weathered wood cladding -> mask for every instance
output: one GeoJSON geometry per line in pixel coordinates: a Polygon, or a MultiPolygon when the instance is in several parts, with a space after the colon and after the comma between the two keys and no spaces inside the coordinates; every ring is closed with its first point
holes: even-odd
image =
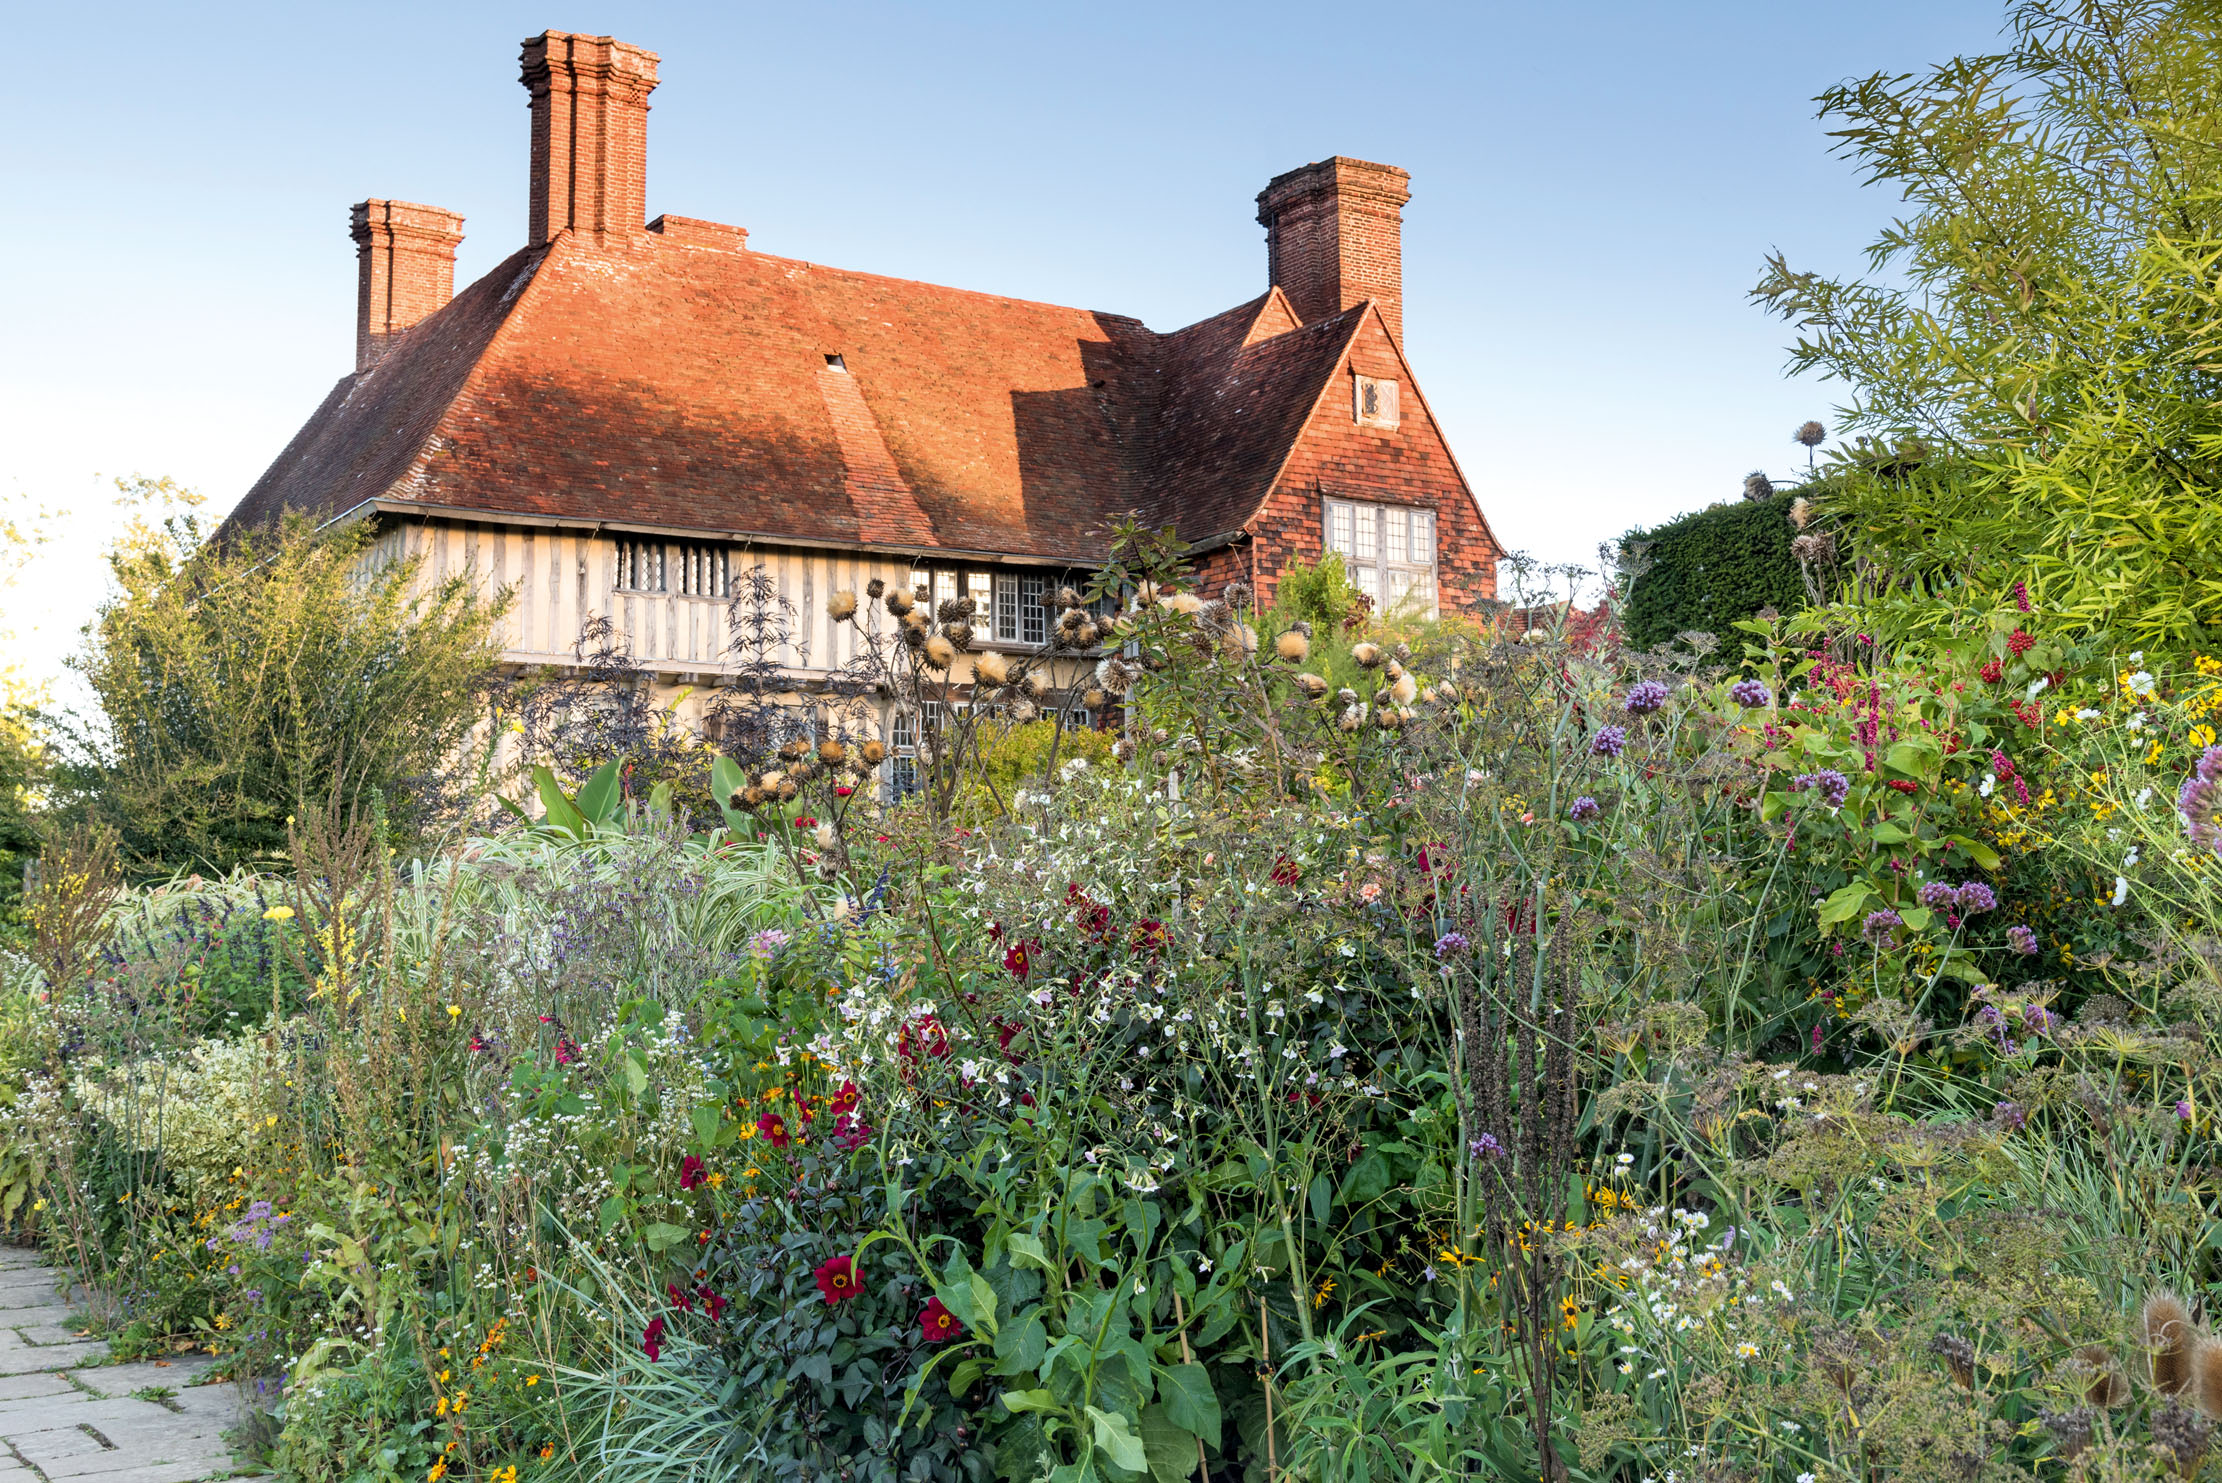
{"type": "MultiPolygon", "coordinates": [[[[419,558],[427,582],[469,573],[487,593],[507,588],[511,598],[501,635],[504,661],[523,666],[562,666],[580,662],[580,635],[597,616],[610,619],[614,639],[642,670],[666,676],[714,675],[731,667],[728,598],[617,590],[618,537],[586,530],[440,520],[395,522],[382,530],[371,548],[371,563],[419,558]]],[[[839,670],[857,658],[863,641],[853,624],[833,621],[826,608],[832,592],[856,591],[866,634],[891,634],[895,622],[883,608],[864,600],[864,588],[875,576],[891,586],[909,586],[915,565],[909,558],[830,550],[730,545],[732,587],[743,592],[750,572],[760,565],[789,610],[784,616],[793,639],[770,656],[784,669],[802,674],[839,670]]],[[[679,541],[664,542],[675,566],[679,541]]],[[[952,559],[933,566],[965,565],[952,559]]]]}

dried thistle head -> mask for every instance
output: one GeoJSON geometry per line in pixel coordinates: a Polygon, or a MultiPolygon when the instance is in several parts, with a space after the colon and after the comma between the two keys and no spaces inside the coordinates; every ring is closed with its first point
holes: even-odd
{"type": "Polygon", "coordinates": [[[775,790],[778,798],[783,801],[791,800],[798,796],[800,789],[800,785],[793,777],[781,777],[775,790]]]}
{"type": "Polygon", "coordinates": [[[1076,609],[1082,607],[1082,599],[1080,595],[1075,589],[1068,585],[1060,588],[1056,600],[1059,605],[1066,609],[1076,609]]]}
{"type": "Polygon", "coordinates": [[[779,749],[779,755],[790,762],[798,760],[807,755],[811,749],[811,744],[805,737],[790,737],[779,749]]]}
{"type": "Polygon", "coordinates": [[[1170,605],[1178,612],[1191,616],[1198,614],[1202,610],[1203,600],[1191,593],[1175,593],[1169,598],[1170,605]]]}
{"type": "Polygon", "coordinates": [[[1019,680],[1020,686],[1029,697],[1037,700],[1046,695],[1050,687],[1050,677],[1044,670],[1037,668],[1029,668],[1019,680]]]}
{"type": "Polygon", "coordinates": [[[1788,512],[1789,523],[1795,528],[1802,531],[1807,527],[1812,517],[1811,503],[1804,495],[1794,498],[1788,512]]]}
{"type": "Polygon", "coordinates": [[[830,619],[836,622],[846,621],[854,616],[858,607],[858,596],[853,590],[843,589],[830,594],[827,601],[827,613],[830,619]]]}
{"type": "Polygon", "coordinates": [[[976,683],[991,687],[1001,686],[1008,681],[1010,669],[1008,659],[999,652],[987,651],[976,656],[974,663],[974,675],[976,683]]]}
{"type": "Polygon", "coordinates": [[[1745,477],[1743,484],[1743,498],[1748,501],[1761,501],[1771,498],[1775,491],[1771,481],[1762,471],[1754,471],[1745,477]]]}
{"type": "Polygon", "coordinates": [[[1417,691],[1416,680],[1408,673],[1404,673],[1395,680],[1389,691],[1390,697],[1398,707],[1408,707],[1416,696],[1417,691]]]}
{"type": "Polygon", "coordinates": [[[1082,694],[1082,705],[1090,711],[1100,711],[1107,705],[1108,697],[1102,689],[1089,689],[1082,694]]]}
{"type": "Polygon", "coordinates": [[[1008,708],[1010,718],[1014,724],[1026,724],[1035,719],[1038,714],[1038,709],[1032,701],[1022,696],[1011,701],[1008,708]]]}
{"type": "Polygon", "coordinates": [[[876,577],[868,582],[865,590],[867,596],[870,600],[877,601],[882,598],[886,591],[886,584],[883,579],[876,577]]]}
{"type": "Polygon", "coordinates": [[[2173,1400],[2152,1415],[2150,1430],[2153,1442],[2172,1455],[2178,1476],[2188,1479],[2195,1475],[2212,1439],[2213,1425],[2173,1400]]]}
{"type": "Polygon", "coordinates": [[[1308,698],[1314,701],[1319,701],[1326,695],[1328,688],[1327,681],[1321,676],[1307,672],[1297,674],[1294,682],[1299,690],[1308,698]]]}
{"type": "Polygon", "coordinates": [[[1361,668],[1372,669],[1379,667],[1387,657],[1379,646],[1370,642],[1362,642],[1352,647],[1351,657],[1361,668]]]}
{"type": "Polygon", "coordinates": [[[909,590],[897,587],[886,590],[884,597],[884,603],[888,611],[895,616],[901,617],[910,613],[914,605],[914,598],[909,590]]]}
{"type": "Polygon", "coordinates": [[[960,619],[944,626],[943,636],[959,651],[968,649],[974,637],[974,631],[969,622],[960,619]]]}
{"type": "Polygon", "coordinates": [[[2126,1402],[2130,1395],[2129,1382],[2117,1363],[2113,1351],[2104,1345],[2094,1344],[2080,1347],[2073,1356],[2073,1368],[2089,1377],[2084,1388],[2084,1398],[2087,1404],[2111,1409],[2126,1402]]]}
{"type": "Polygon", "coordinates": [[[765,793],[762,787],[752,783],[746,788],[734,794],[729,802],[731,806],[752,811],[760,807],[765,800],[765,793]]]}
{"type": "Polygon", "coordinates": [[[844,743],[835,739],[829,739],[820,743],[817,749],[817,754],[820,761],[829,766],[837,766],[844,762],[847,756],[847,749],[844,743]]]}
{"type": "Polygon", "coordinates": [[[1941,1332],[1932,1339],[1929,1349],[1944,1361],[1955,1382],[1964,1389],[1974,1389],[1976,1353],[1972,1344],[1961,1336],[1941,1332]]]}
{"type": "Polygon", "coordinates": [[[1793,539],[1790,548],[1794,558],[1805,564],[1827,564],[1835,559],[1837,549],[1834,537],[1826,532],[1808,532],[1793,539]]]}
{"type": "Polygon", "coordinates": [[[2180,1296],[2168,1289],[2157,1289],[2148,1295],[2140,1310],[2140,1325],[2151,1361],[2153,1383],[2162,1394],[2172,1397],[2183,1395],[2191,1384],[2191,1352],[2198,1335],[2188,1308],[2180,1296]]]}
{"type": "Polygon", "coordinates": [[[1818,446],[1825,438],[1827,434],[1824,424],[1817,420],[1808,420],[1800,425],[1793,435],[1793,441],[1810,449],[1818,446]]]}
{"type": "Polygon", "coordinates": [[[2222,1343],[2203,1335],[2192,1350],[2190,1394],[2198,1409],[2210,1418],[2222,1419],[2222,1343]]]}
{"type": "Polygon", "coordinates": [[[931,668],[946,671],[954,662],[957,651],[950,639],[942,635],[935,635],[926,639],[920,647],[922,660],[931,668]]]}
{"type": "Polygon", "coordinates": [[[1073,640],[1076,646],[1083,648],[1093,647],[1100,635],[1097,625],[1091,621],[1083,621],[1073,630],[1073,640]]]}
{"type": "Polygon", "coordinates": [[[866,765],[876,766],[885,759],[887,752],[885,744],[877,739],[866,741],[859,749],[859,756],[866,765]]]}
{"type": "Polygon", "coordinates": [[[2089,1406],[2079,1406],[2065,1411],[2041,1413],[2039,1419],[2053,1439],[2062,1459],[2072,1461],[2088,1448],[2093,1437],[2097,1413],[2089,1406]]]}

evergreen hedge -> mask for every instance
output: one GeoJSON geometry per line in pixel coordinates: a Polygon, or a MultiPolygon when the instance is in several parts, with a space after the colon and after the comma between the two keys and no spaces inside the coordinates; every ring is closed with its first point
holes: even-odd
{"type": "Polygon", "coordinates": [[[1791,493],[1767,499],[1726,504],[1685,516],[1649,531],[1631,531],[1624,539],[1624,550],[1641,551],[1649,564],[1634,581],[1624,621],[1630,642],[1646,648],[1669,643],[1682,631],[1697,630],[1715,633],[1731,651],[1729,628],[1767,605],[1786,613],[1806,606],[1806,592],[1790,545],[1795,533],[1788,520],[1791,493]]]}

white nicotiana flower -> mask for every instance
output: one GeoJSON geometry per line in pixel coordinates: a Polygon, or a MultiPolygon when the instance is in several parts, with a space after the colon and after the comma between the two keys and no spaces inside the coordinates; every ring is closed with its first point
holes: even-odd
{"type": "Polygon", "coordinates": [[[2154,790],[2149,786],[2140,790],[2134,799],[2135,805],[2141,808],[2149,805],[2154,790]]]}
{"type": "Polygon", "coordinates": [[[2050,678],[2045,676],[2041,676],[2030,684],[2027,690],[2027,699],[2033,700],[2046,689],[2050,687],[2050,678]]]}
{"type": "Polygon", "coordinates": [[[2141,697],[2149,697],[2155,692],[2155,678],[2148,672],[2141,669],[2128,676],[2125,682],[2126,686],[2132,693],[2141,697]]]}
{"type": "Polygon", "coordinates": [[[2126,877],[2118,874],[2115,879],[2114,889],[2111,900],[2111,906],[2118,908],[2125,904],[2129,891],[2129,883],[2126,877]]]}
{"type": "Polygon", "coordinates": [[[2092,708],[2082,708],[2075,712],[2076,719],[2082,721],[2097,719],[2102,714],[2099,710],[2092,708]]]}
{"type": "Polygon", "coordinates": [[[1978,792],[1981,797],[1988,798],[1992,795],[1996,785],[1996,778],[1994,774],[1986,773],[1979,784],[1978,792]]]}

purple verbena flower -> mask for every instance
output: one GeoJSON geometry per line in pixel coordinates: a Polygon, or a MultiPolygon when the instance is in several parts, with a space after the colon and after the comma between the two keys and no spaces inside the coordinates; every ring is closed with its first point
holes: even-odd
{"type": "Polygon", "coordinates": [[[2025,925],[2017,924],[2008,929],[2006,935],[2009,947],[2018,954],[2028,956],[2038,954],[2039,944],[2035,932],[2025,925]]]}
{"type": "Polygon", "coordinates": [[[1747,678],[1731,687],[1730,698],[1744,708],[1761,708],[1772,703],[1772,690],[1763,682],[1755,678],[1747,678]]]}
{"type": "Polygon", "coordinates": [[[1997,896],[1989,885],[1977,880],[1961,884],[1957,893],[1957,905],[1962,915],[1972,915],[1992,911],[1998,906],[1997,896]]]}
{"type": "Polygon", "coordinates": [[[1616,758],[1620,755],[1626,745],[1626,735],[1624,727],[1608,725],[1599,729],[1592,738],[1590,750],[1594,755],[1616,758]]]}
{"type": "Polygon", "coordinates": [[[1470,947],[1470,941],[1463,933],[1452,931],[1442,935],[1434,944],[1434,952],[1439,958],[1467,951],[1470,947]]]}
{"type": "Polygon", "coordinates": [[[2047,1034],[2055,1026],[2055,1016],[2041,1006],[2029,1005],[2022,1010],[2021,1017],[2026,1028],[2033,1034],[2047,1034]]]}
{"type": "Polygon", "coordinates": [[[1480,1134],[1469,1143],[1469,1152],[1477,1159],[1482,1157],[1499,1158],[1503,1157],[1505,1151],[1500,1141],[1491,1134],[1485,1132],[1480,1134]]]}
{"type": "Polygon", "coordinates": [[[1655,680],[1646,680],[1633,685],[1629,690],[1625,699],[1625,710],[1632,715],[1647,715],[1663,709],[1671,692],[1665,683],[1655,680]]]}
{"type": "Polygon", "coordinates": [[[2018,1130],[2026,1124],[2026,1112],[2018,1103],[2011,1101],[2001,1101],[1995,1104],[1992,1115],[1994,1121],[2002,1128],[2009,1130],[2018,1130]]]}
{"type": "Polygon", "coordinates": [[[1813,773],[1797,775],[1790,783],[1791,791],[1800,792],[1811,790],[1819,794],[1826,805],[1832,809],[1841,808],[1848,798],[1850,782],[1844,774],[1834,769],[1823,769],[1813,773]]]}
{"type": "Polygon", "coordinates": [[[1864,940],[1877,947],[1883,947],[1889,944],[1895,931],[1903,925],[1903,919],[1896,911],[1885,908],[1868,914],[1864,921],[1861,934],[1864,940]]]}
{"type": "Polygon", "coordinates": [[[1569,810],[1569,818],[1576,822],[1584,822],[1599,817],[1602,812],[1601,805],[1592,797],[1585,795],[1576,799],[1569,810]]]}
{"type": "Polygon", "coordinates": [[[1942,882],[1929,882],[1920,887],[1917,897],[1923,907],[1938,911],[1946,910],[1956,904],[1959,898],[1958,888],[1942,882]]]}
{"type": "Polygon", "coordinates": [[[2174,1111],[2179,1120],[2189,1121],[2192,1117],[2193,1111],[2191,1103],[2187,1100],[2179,1099],[2174,1105],[2174,1111]]]}
{"type": "Polygon", "coordinates": [[[2177,807],[2186,824],[2192,844],[2222,853],[2222,745],[2205,748],[2192,774],[2183,784],[2178,794],[2177,807]]]}

